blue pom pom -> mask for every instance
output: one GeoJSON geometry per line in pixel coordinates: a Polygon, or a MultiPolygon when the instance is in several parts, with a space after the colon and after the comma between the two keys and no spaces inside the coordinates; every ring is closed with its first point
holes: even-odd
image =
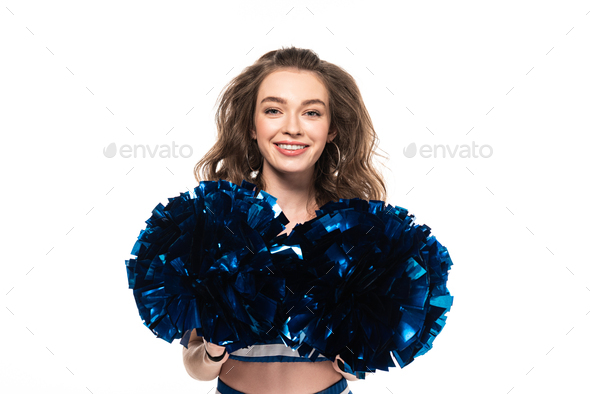
{"type": "MultiPolygon", "coordinates": [[[[452,263],[447,249],[438,242],[427,225],[416,225],[406,209],[372,200],[346,199],[327,203],[318,210],[316,218],[295,226],[291,234],[278,236],[289,222],[276,203],[276,198],[263,191],[256,195],[253,185],[245,181],[239,186],[227,181],[202,181],[193,191],[171,199],[165,207],[158,203],[130,253],[137,257],[126,261],[129,286],[133,291],[140,315],[147,326],[159,337],[169,342],[194,329],[209,342],[226,347],[228,352],[259,343],[267,343],[279,338],[287,345],[313,360],[321,353],[332,360],[340,354],[347,371],[362,379],[366,373],[395,367],[393,357],[402,368],[431,349],[434,338],[442,331],[453,300],[446,286],[448,273],[452,263]]],[[[187,346],[188,334],[180,342],[187,346]]]]}
{"type": "Polygon", "coordinates": [[[368,201],[357,199],[342,199],[338,202],[330,202],[317,211],[317,218],[297,226],[282,244],[301,249],[301,256],[283,251],[281,258],[274,261],[286,280],[287,293],[284,301],[279,307],[277,322],[285,342],[295,348],[306,343],[308,350],[313,348],[333,360],[337,354],[356,372],[373,372],[377,369],[384,370],[395,366],[391,354],[401,367],[408,365],[414,358],[427,352],[444,325],[446,312],[451,309],[452,299],[446,286],[447,273],[452,263],[447,251],[430,233],[430,227],[414,225],[412,216],[404,208],[387,206],[381,201],[368,201]]]}
{"type": "Polygon", "coordinates": [[[274,274],[274,269],[267,243],[285,228],[286,218],[277,208],[276,199],[263,191],[256,197],[253,185],[244,181],[240,187],[224,180],[202,182],[194,190],[171,199],[164,208],[161,203],[154,209],[145,229],[140,234],[131,252],[136,258],[126,261],[129,285],[133,291],[140,315],[146,325],[156,336],[169,342],[194,329],[209,342],[227,347],[228,352],[273,338],[267,332],[272,329],[277,305],[284,296],[284,279],[274,274]]]}

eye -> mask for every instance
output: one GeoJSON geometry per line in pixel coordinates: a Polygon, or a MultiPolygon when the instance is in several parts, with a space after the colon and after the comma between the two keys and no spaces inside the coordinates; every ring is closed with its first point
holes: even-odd
{"type": "MultiPolygon", "coordinates": [[[[276,109],[268,108],[270,109],[265,110],[264,113],[267,114],[270,112],[268,111],[279,111],[276,109]]],[[[273,113],[271,114],[275,114],[277,113],[273,113]]]]}
{"type": "Polygon", "coordinates": [[[321,115],[316,111],[309,111],[305,113],[313,113],[317,115],[313,116],[311,117],[317,117],[321,115]]]}

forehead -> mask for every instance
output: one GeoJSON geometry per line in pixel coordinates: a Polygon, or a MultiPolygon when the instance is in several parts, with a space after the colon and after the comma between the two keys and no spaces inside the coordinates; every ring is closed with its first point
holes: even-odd
{"type": "Polygon", "coordinates": [[[271,73],[263,80],[259,88],[257,104],[259,104],[261,99],[267,96],[277,96],[285,98],[289,101],[293,100],[302,101],[308,99],[321,99],[327,103],[328,97],[328,93],[325,87],[321,81],[313,72],[305,70],[286,69],[282,69],[271,73]]]}

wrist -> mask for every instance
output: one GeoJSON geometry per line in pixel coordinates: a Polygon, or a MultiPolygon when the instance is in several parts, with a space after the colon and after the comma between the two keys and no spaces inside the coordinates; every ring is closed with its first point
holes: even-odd
{"type": "Polygon", "coordinates": [[[208,352],[206,348],[205,347],[205,352],[209,360],[213,361],[214,362],[220,362],[225,356],[227,352],[227,351],[225,348],[223,353],[219,356],[211,356],[208,352]]]}

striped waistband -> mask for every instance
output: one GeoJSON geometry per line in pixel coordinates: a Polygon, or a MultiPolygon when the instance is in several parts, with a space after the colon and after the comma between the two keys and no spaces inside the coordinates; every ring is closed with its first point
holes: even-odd
{"type": "MultiPolygon", "coordinates": [[[[353,394],[348,385],[347,380],[343,377],[342,379],[331,386],[314,394],[353,394]]],[[[218,378],[218,382],[217,387],[216,394],[246,394],[237,390],[236,390],[225,384],[222,380],[218,378]]]]}

